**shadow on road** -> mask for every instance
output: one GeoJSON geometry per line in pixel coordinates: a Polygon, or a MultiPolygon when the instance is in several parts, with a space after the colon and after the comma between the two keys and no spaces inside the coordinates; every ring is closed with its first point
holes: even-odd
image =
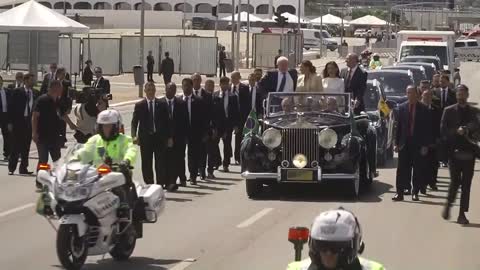
{"type": "Polygon", "coordinates": [[[98,260],[96,264],[91,263],[87,263],[82,269],[87,270],[133,270],[164,270],[168,269],[166,266],[174,264],[181,262],[181,260],[171,259],[157,259],[142,257],[131,257],[128,261],[120,262],[115,261],[112,259],[102,259],[98,260]]]}
{"type": "Polygon", "coordinates": [[[369,203],[372,202],[381,202],[383,195],[393,188],[392,185],[375,180],[371,187],[357,199],[353,198],[353,196],[349,194],[350,188],[343,185],[331,184],[312,185],[290,184],[284,184],[273,188],[269,187],[265,187],[265,192],[263,197],[258,198],[258,200],[271,200],[288,201],[311,202],[352,202],[356,201],[369,203]]]}
{"type": "Polygon", "coordinates": [[[480,229],[480,223],[469,223],[471,224],[463,225],[463,227],[471,228],[475,228],[480,229]]]}
{"type": "Polygon", "coordinates": [[[193,201],[192,199],[180,198],[171,198],[167,196],[166,200],[168,201],[179,202],[189,202],[193,201]]]}

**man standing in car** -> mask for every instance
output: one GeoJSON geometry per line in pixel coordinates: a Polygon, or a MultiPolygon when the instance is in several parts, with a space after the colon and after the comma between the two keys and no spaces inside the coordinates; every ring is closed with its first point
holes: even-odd
{"type": "Polygon", "coordinates": [[[342,69],[340,76],[344,79],[345,93],[352,93],[352,98],[354,102],[354,112],[357,116],[360,112],[365,110],[365,107],[363,99],[366,90],[367,84],[367,73],[360,67],[359,62],[359,58],[357,54],[353,53],[348,55],[346,60],[347,68],[342,69]]]}

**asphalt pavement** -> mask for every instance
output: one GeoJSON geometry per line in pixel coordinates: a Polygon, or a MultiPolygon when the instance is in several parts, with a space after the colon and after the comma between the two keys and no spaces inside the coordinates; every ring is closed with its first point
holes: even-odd
{"type": "MultiPolygon", "coordinates": [[[[468,214],[471,224],[463,227],[453,222],[458,210],[458,200],[452,212],[452,221],[444,221],[440,216],[447,192],[449,179],[447,169],[439,169],[439,191],[429,191],[429,196],[420,196],[421,202],[412,202],[408,196],[404,202],[393,202],[396,165],[396,159],[381,170],[371,190],[356,202],[345,197],[340,188],[335,186],[321,186],[314,189],[302,186],[289,186],[276,192],[270,191],[262,200],[249,200],[245,193],[245,184],[239,175],[239,166],[232,166],[231,173],[216,172],[218,179],[210,181],[198,181],[198,185],[181,188],[177,193],[167,193],[167,207],[157,223],[145,225],[144,238],[139,241],[130,262],[114,262],[109,255],[89,257],[84,270],[159,270],[163,269],[224,270],[263,270],[284,269],[294,256],[293,246],[287,240],[288,228],[292,226],[310,226],[313,219],[321,211],[342,206],[356,213],[363,228],[366,247],[364,257],[382,262],[388,270],[415,269],[455,270],[459,269],[472,270],[480,269],[478,253],[480,249],[480,195],[478,169],[473,182],[471,200],[471,208],[468,214]]],[[[45,219],[34,213],[34,204],[39,195],[34,192],[34,177],[8,176],[5,164],[0,163],[0,185],[0,237],[2,244],[0,255],[0,270],[39,270],[60,269],[55,250],[55,232],[45,219]]],[[[471,88],[471,101],[480,102],[480,92],[475,88],[480,82],[480,63],[465,63],[462,68],[462,78],[471,88]]],[[[125,123],[129,127],[133,106],[120,107],[125,123]]],[[[133,176],[138,179],[141,175],[139,159],[133,176]]],[[[33,151],[30,169],[34,168],[36,161],[33,151]]],[[[308,250],[306,246],[302,254],[306,257],[308,250]]]]}

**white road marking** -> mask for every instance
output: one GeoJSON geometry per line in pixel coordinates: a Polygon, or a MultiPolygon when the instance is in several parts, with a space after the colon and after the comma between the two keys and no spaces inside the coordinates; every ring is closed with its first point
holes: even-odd
{"type": "Polygon", "coordinates": [[[197,260],[194,258],[189,258],[191,259],[187,259],[177,264],[172,268],[169,270],[183,270],[185,269],[194,263],[197,260]]]}
{"type": "Polygon", "coordinates": [[[0,218],[2,218],[15,213],[35,206],[35,204],[34,203],[30,203],[22,206],[17,207],[10,210],[5,211],[0,213],[0,218]]]}
{"type": "Polygon", "coordinates": [[[272,208],[266,208],[262,210],[254,215],[243,222],[236,226],[238,228],[245,228],[251,225],[266,215],[274,209],[272,208]]]}

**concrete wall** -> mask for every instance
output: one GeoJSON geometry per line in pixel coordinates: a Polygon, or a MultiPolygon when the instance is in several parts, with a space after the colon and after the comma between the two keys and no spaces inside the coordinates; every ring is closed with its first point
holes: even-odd
{"type": "MultiPolygon", "coordinates": [[[[104,23],[103,28],[140,28],[140,11],[124,10],[69,10],[68,13],[73,14],[77,13],[81,16],[92,17],[104,17],[104,23]]],[[[160,11],[145,11],[145,28],[174,29],[182,28],[182,20],[183,16],[182,12],[160,11]]]]}

